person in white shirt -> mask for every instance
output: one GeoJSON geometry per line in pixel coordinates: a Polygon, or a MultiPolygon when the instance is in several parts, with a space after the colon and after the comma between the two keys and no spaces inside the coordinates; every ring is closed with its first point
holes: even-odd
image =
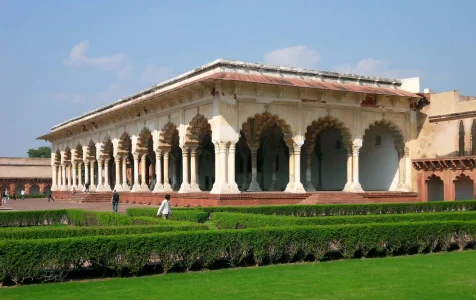
{"type": "Polygon", "coordinates": [[[168,219],[169,215],[173,214],[172,213],[169,200],[170,200],[170,195],[166,193],[165,197],[160,206],[157,213],[157,219],[161,214],[163,219],[168,219]]]}
{"type": "Polygon", "coordinates": [[[21,197],[23,201],[25,198],[25,190],[22,190],[21,193],[21,197]]]}

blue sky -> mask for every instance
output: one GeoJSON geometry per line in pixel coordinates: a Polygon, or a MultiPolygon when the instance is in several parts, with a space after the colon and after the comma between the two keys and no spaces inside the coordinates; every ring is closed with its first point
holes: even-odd
{"type": "Polygon", "coordinates": [[[476,1],[365,1],[199,1],[37,1],[4,1],[0,2],[0,96],[3,133],[0,142],[0,156],[26,156],[27,149],[47,144],[34,139],[48,132],[53,125],[153,85],[163,80],[219,58],[268,63],[400,78],[420,76],[422,89],[428,86],[435,91],[458,90],[465,95],[476,95],[476,20],[474,16],[476,1]]]}

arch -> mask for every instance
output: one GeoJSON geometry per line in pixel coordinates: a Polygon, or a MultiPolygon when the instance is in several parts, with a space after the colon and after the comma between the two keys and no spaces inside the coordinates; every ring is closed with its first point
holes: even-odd
{"type": "Polygon", "coordinates": [[[21,191],[24,190],[25,190],[25,185],[20,183],[19,183],[15,185],[15,190],[14,190],[17,196],[17,197],[21,195],[21,191]]]}
{"type": "Polygon", "coordinates": [[[455,194],[455,200],[472,200],[475,198],[474,193],[474,181],[468,176],[463,173],[458,176],[457,176],[453,182],[454,182],[455,194]]]}
{"type": "Polygon", "coordinates": [[[269,127],[276,125],[281,128],[284,135],[283,138],[286,144],[290,145],[293,143],[292,138],[293,136],[291,128],[286,122],[286,121],[277,116],[267,112],[263,113],[260,113],[248,118],[242,125],[242,130],[246,138],[247,144],[250,146],[255,146],[259,145],[260,139],[263,132],[265,130],[269,127]]]}
{"type": "Polygon", "coordinates": [[[199,113],[191,120],[187,129],[185,144],[198,144],[204,136],[212,134],[211,127],[208,121],[205,116],[199,113]]]}
{"type": "Polygon", "coordinates": [[[173,123],[169,121],[164,126],[161,131],[159,135],[159,148],[162,147],[172,147],[172,145],[180,143],[179,142],[179,133],[176,125],[173,123]]]}
{"type": "Polygon", "coordinates": [[[29,193],[30,194],[40,194],[40,188],[38,184],[32,184],[34,185],[30,186],[29,193]]]}
{"type": "Polygon", "coordinates": [[[103,141],[101,145],[101,150],[100,148],[101,154],[105,157],[112,157],[113,155],[113,145],[111,140],[109,136],[106,136],[103,141]]]}
{"type": "Polygon", "coordinates": [[[464,124],[462,120],[461,119],[459,123],[458,138],[458,155],[460,156],[464,156],[465,140],[464,142],[465,135],[464,124]]]}
{"type": "Polygon", "coordinates": [[[10,184],[8,183],[4,183],[1,188],[1,191],[3,191],[7,190],[9,194],[11,193],[10,188],[10,184]]]}
{"type": "Polygon", "coordinates": [[[132,148],[132,142],[130,136],[127,132],[123,132],[119,139],[118,146],[118,148],[120,152],[130,152],[132,148]]]}
{"type": "Polygon", "coordinates": [[[60,165],[61,163],[61,154],[59,150],[58,149],[55,153],[55,157],[54,162],[55,165],[60,165]]]}
{"type": "Polygon", "coordinates": [[[95,159],[96,157],[96,146],[93,140],[90,140],[90,142],[88,144],[86,156],[89,158],[95,159]]]}
{"type": "Polygon", "coordinates": [[[327,116],[312,122],[310,126],[308,126],[306,131],[305,138],[304,146],[312,152],[314,148],[312,145],[315,145],[316,139],[320,133],[328,128],[335,128],[339,130],[342,136],[344,144],[350,145],[349,144],[352,140],[352,135],[348,127],[346,127],[344,123],[339,120],[331,116],[327,116]]]}
{"type": "Polygon", "coordinates": [[[51,189],[51,185],[50,184],[46,184],[48,185],[45,185],[43,192],[43,194],[47,194],[51,189]]]}
{"type": "Polygon", "coordinates": [[[146,127],[144,127],[139,134],[137,141],[137,150],[143,152],[147,152],[148,147],[149,143],[149,140],[152,139],[152,134],[150,130],[146,127]]]}
{"type": "Polygon", "coordinates": [[[67,162],[71,161],[71,151],[68,145],[64,151],[65,155],[64,156],[64,161],[68,161],[67,162]]]}
{"type": "Polygon", "coordinates": [[[75,156],[77,156],[73,159],[78,160],[82,160],[83,158],[83,149],[81,144],[79,143],[78,143],[75,148],[75,156]]]}
{"type": "Polygon", "coordinates": [[[386,120],[381,120],[373,123],[364,131],[363,142],[359,157],[359,164],[360,182],[364,190],[371,191],[393,191],[397,189],[399,181],[399,169],[400,159],[403,154],[403,150],[405,146],[405,141],[403,133],[398,126],[391,122],[386,120]],[[377,145],[377,136],[379,136],[380,145],[377,145]]]}
{"type": "Polygon", "coordinates": [[[425,182],[426,184],[428,199],[428,201],[443,201],[444,199],[444,183],[442,179],[438,176],[434,174],[430,175],[425,182]]]}

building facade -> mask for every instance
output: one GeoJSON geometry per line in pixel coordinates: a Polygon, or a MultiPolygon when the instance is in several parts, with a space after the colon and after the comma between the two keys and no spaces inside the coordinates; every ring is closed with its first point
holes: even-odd
{"type": "Polygon", "coordinates": [[[222,60],[218,60],[146,90],[53,127],[50,133],[39,138],[52,142],[52,190],[67,191],[74,187],[81,190],[86,182],[90,183],[90,190],[101,191],[115,190],[134,193],[160,193],[174,191],[182,193],[238,194],[242,192],[277,191],[296,193],[320,191],[341,191],[359,193],[366,191],[416,191],[416,174],[412,173],[411,158],[414,152],[417,134],[416,109],[424,99],[419,93],[419,78],[399,80],[222,60]]]}
{"type": "Polygon", "coordinates": [[[466,200],[475,199],[476,163],[476,97],[460,95],[458,91],[451,91],[440,93],[427,92],[426,97],[430,103],[418,112],[418,142],[415,148],[415,155],[412,163],[418,174],[418,184],[421,201],[460,200],[466,200]]]}
{"type": "Polygon", "coordinates": [[[15,192],[18,196],[22,192],[20,191],[25,190],[26,194],[42,194],[48,192],[51,188],[52,181],[51,176],[51,160],[48,158],[20,158],[0,157],[0,185],[2,191],[7,190],[11,196],[15,192]]]}

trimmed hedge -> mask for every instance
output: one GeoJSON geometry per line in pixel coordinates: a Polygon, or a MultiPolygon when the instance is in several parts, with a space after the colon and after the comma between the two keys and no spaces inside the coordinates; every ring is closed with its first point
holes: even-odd
{"type": "Polygon", "coordinates": [[[435,221],[472,221],[476,220],[476,212],[457,212],[427,213],[423,214],[419,213],[408,214],[378,215],[348,216],[310,217],[273,216],[252,214],[232,213],[212,213],[211,218],[215,225],[220,229],[230,229],[259,228],[273,226],[294,226],[317,225],[359,224],[374,223],[387,223],[410,222],[435,221]]]}
{"type": "MultiPolygon", "coordinates": [[[[172,215],[170,216],[170,220],[183,221],[195,222],[202,223],[208,219],[209,213],[199,209],[184,209],[178,210],[172,209],[172,215]]],[[[126,215],[133,217],[141,216],[154,217],[156,216],[158,209],[154,208],[128,208],[126,211],[126,215]]]]}
{"type": "Polygon", "coordinates": [[[184,225],[138,226],[113,226],[91,227],[41,227],[19,228],[9,228],[0,230],[0,240],[5,239],[38,239],[61,238],[75,237],[92,236],[126,235],[135,234],[142,234],[175,231],[205,230],[209,228],[202,224],[191,224],[184,225]]]}
{"type": "Polygon", "coordinates": [[[30,211],[26,211],[0,212],[0,227],[5,227],[12,226],[16,227],[27,226],[50,225],[55,224],[61,224],[67,222],[67,212],[66,208],[61,210],[52,210],[30,211]]]}
{"type": "Polygon", "coordinates": [[[196,222],[180,221],[175,221],[165,220],[161,218],[149,217],[142,216],[138,216],[136,217],[131,217],[131,224],[134,225],[154,225],[175,226],[181,226],[192,225],[196,227],[208,228],[209,227],[203,224],[197,224],[196,222]]]}
{"type": "MultiPolygon", "coordinates": [[[[350,215],[385,214],[400,214],[411,213],[434,212],[467,211],[476,210],[476,201],[472,200],[466,201],[427,202],[409,203],[391,203],[369,204],[359,204],[313,205],[284,205],[262,206],[246,206],[202,207],[201,210],[211,213],[218,212],[229,212],[255,214],[276,215],[299,216],[327,216],[350,215]]],[[[183,208],[179,211],[187,210],[183,208]]]]}
{"type": "Polygon", "coordinates": [[[432,251],[437,248],[447,250],[453,238],[461,249],[474,244],[476,236],[476,222],[447,221],[447,222],[399,223],[322,226],[281,227],[261,229],[172,232],[142,235],[102,236],[58,239],[14,240],[0,241],[0,280],[4,282],[11,280],[17,284],[21,284],[30,280],[47,281],[57,281],[64,280],[70,271],[83,268],[85,262],[92,268],[98,270],[104,275],[109,269],[118,275],[127,270],[134,274],[139,273],[147,263],[160,261],[165,272],[175,266],[187,270],[196,264],[206,268],[219,261],[226,261],[233,267],[251,260],[258,265],[283,261],[298,261],[307,258],[322,259],[329,250],[339,251],[345,258],[351,258],[358,252],[365,257],[373,250],[385,254],[432,251]]]}
{"type": "Polygon", "coordinates": [[[90,211],[75,209],[67,209],[67,215],[68,223],[75,226],[118,226],[131,225],[131,218],[125,215],[120,214],[111,212],[104,212],[90,211]]]}

